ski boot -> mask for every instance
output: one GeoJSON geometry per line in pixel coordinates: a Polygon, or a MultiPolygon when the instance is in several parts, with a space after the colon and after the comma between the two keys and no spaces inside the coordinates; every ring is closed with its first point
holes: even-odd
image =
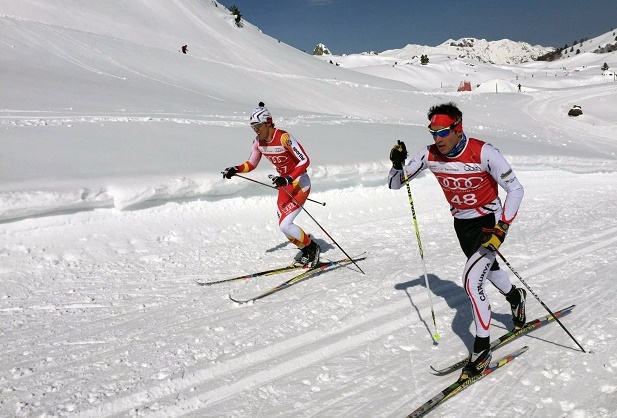
{"type": "Polygon", "coordinates": [[[525,303],[526,301],[526,290],[519,288],[513,288],[506,296],[507,301],[510,303],[513,322],[514,324],[514,330],[517,330],[523,327],[526,323],[525,303]]]}
{"type": "Polygon", "coordinates": [[[474,376],[481,374],[488,366],[492,357],[492,353],[490,348],[483,350],[479,352],[472,352],[469,359],[468,363],[465,365],[459,378],[459,381],[462,381],[474,376]]]}
{"type": "Polygon", "coordinates": [[[302,253],[299,261],[303,265],[307,267],[312,268],[316,266],[319,261],[319,257],[321,249],[313,239],[310,244],[301,249],[302,253]]]}

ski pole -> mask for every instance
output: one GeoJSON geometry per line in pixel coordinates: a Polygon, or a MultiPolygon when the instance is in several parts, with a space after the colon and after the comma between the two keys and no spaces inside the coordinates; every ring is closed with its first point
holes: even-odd
{"type": "Polygon", "coordinates": [[[513,273],[524,285],[536,299],[549,313],[563,329],[572,339],[584,353],[586,353],[585,349],[579,343],[572,335],[555,315],[544,303],[528,285],[520,275],[514,269],[501,253],[497,249],[496,252],[499,256],[510,269],[513,273]]]}
{"type": "Polygon", "coordinates": [[[423,251],[418,224],[417,220],[412,196],[408,178],[407,173],[403,169],[404,176],[404,180],[406,185],[408,197],[411,209],[413,221],[419,249],[419,252],[424,272],[425,283],[430,304],[431,311],[434,328],[433,340],[437,341],[441,338],[437,330],[436,320],[428,278],[426,266],[423,255],[423,251]]]}
{"type": "MultiPolygon", "coordinates": [[[[286,192],[293,202],[301,208],[319,227],[334,243],[357,268],[364,274],[366,273],[360,268],[352,257],[348,255],[348,254],[334,239],[319,223],[303,206],[299,204],[289,191],[285,187],[281,188],[286,192]]],[[[276,176],[270,175],[269,176],[270,180],[276,176]]]]}
{"type": "MultiPolygon", "coordinates": [[[[243,179],[251,181],[256,183],[273,189],[277,189],[277,187],[272,186],[262,182],[237,174],[234,175],[243,179]]],[[[321,205],[324,206],[327,204],[325,202],[321,202],[308,198],[307,200],[308,200],[321,205]]],[[[224,172],[220,172],[223,174],[224,174],[224,172]]]]}

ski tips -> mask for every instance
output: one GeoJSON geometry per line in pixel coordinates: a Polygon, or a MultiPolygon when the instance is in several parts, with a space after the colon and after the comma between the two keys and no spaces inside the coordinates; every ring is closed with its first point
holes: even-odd
{"type": "Polygon", "coordinates": [[[228,297],[236,306],[247,305],[253,304],[256,299],[241,300],[239,299],[234,298],[231,294],[228,294],[228,297]]]}
{"type": "Polygon", "coordinates": [[[231,301],[236,305],[242,305],[243,303],[243,301],[238,300],[234,298],[231,294],[229,294],[227,295],[230,301],[231,301]]]}

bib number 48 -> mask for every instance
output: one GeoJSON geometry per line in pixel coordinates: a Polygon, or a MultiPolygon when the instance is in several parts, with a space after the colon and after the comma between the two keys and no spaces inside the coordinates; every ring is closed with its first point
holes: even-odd
{"type": "Polygon", "coordinates": [[[451,200],[451,201],[454,205],[459,207],[464,205],[465,206],[472,206],[477,205],[478,201],[475,194],[466,194],[462,195],[455,195],[451,200]]]}

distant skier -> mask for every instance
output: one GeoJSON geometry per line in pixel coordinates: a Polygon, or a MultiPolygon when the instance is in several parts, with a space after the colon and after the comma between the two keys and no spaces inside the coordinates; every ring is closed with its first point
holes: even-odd
{"type": "Polygon", "coordinates": [[[288,240],[298,247],[302,251],[299,260],[300,264],[314,267],[318,262],[321,249],[302,228],[293,223],[294,219],[300,212],[310,193],[311,181],[306,171],[310,163],[310,159],[299,142],[292,135],[275,127],[269,111],[262,102],[254,109],[250,118],[250,125],[257,135],[253,142],[252,151],[247,161],[239,165],[226,168],[223,173],[224,178],[229,179],[238,173],[246,173],[255,169],[258,165],[263,154],[274,166],[279,174],[271,180],[278,189],[277,212],[280,230],[284,233],[288,240]]]}
{"type": "Polygon", "coordinates": [[[187,45],[183,45],[181,48],[182,53],[185,54],[186,54],[188,50],[188,46],[187,45]]]}
{"type": "Polygon", "coordinates": [[[390,158],[393,164],[389,174],[389,189],[400,189],[404,183],[403,169],[407,172],[410,179],[414,179],[422,171],[428,168],[435,175],[449,203],[454,220],[454,226],[461,248],[468,259],[462,274],[463,286],[471,302],[476,331],[474,346],[468,362],[461,375],[461,379],[481,373],[488,365],[491,359],[490,332],[491,311],[484,284],[488,278],[510,302],[513,321],[516,329],[522,327],[526,321],[525,309],[526,291],[512,285],[507,273],[499,268],[495,252],[504,240],[510,225],[516,216],[524,194],[524,189],[508,163],[496,148],[480,140],[466,137],[462,125],[462,113],[452,102],[431,107],[428,113],[430,122],[428,129],[435,143],[417,152],[403,168],[408,153],[404,143],[400,141],[391,149],[390,158]],[[507,193],[503,207],[498,194],[498,186],[502,187],[507,193]]]}
{"type": "Polygon", "coordinates": [[[518,91],[521,92],[521,86],[522,88],[521,84],[518,84],[518,91]]]}

